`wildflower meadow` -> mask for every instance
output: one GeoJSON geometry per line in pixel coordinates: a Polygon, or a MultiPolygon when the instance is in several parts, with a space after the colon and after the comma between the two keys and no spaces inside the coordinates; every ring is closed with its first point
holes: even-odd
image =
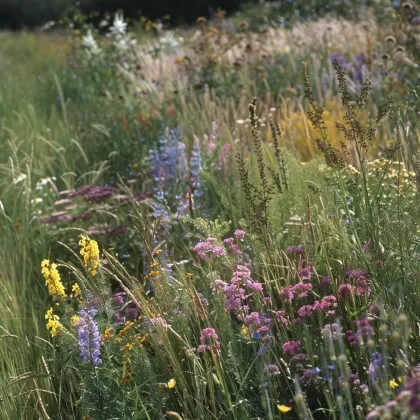
{"type": "Polygon", "coordinates": [[[318,1],[249,3],[233,14],[216,8],[211,15],[189,23],[172,23],[170,17],[128,19],[123,12],[87,15],[75,7],[56,21],[32,32],[0,32],[0,420],[241,419],[416,419],[420,417],[420,137],[419,125],[420,9],[417,1],[318,1]]]}

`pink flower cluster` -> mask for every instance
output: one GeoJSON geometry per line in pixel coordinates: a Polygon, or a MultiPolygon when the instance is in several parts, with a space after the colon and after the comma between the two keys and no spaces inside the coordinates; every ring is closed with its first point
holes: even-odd
{"type": "Polygon", "coordinates": [[[225,295],[226,303],[226,308],[230,311],[237,311],[241,309],[242,311],[247,312],[248,308],[245,304],[247,297],[245,286],[251,291],[258,292],[262,292],[263,288],[262,284],[251,279],[250,275],[250,271],[245,265],[236,265],[230,284],[221,280],[216,280],[214,291],[221,292],[225,295]]]}
{"type": "Polygon", "coordinates": [[[241,230],[236,230],[234,233],[234,237],[231,237],[224,239],[224,243],[229,246],[231,250],[234,254],[239,255],[243,254],[243,250],[240,250],[239,245],[234,243],[236,237],[236,240],[243,240],[246,234],[245,231],[241,230]]]}
{"type": "Polygon", "coordinates": [[[217,238],[209,238],[204,242],[200,242],[194,247],[193,251],[197,253],[201,259],[206,259],[209,254],[211,259],[222,256],[226,254],[226,248],[217,245],[217,238]]]}
{"type": "Polygon", "coordinates": [[[285,303],[291,303],[295,299],[302,299],[308,297],[311,293],[313,288],[312,284],[300,282],[295,285],[291,286],[286,286],[281,289],[280,295],[285,303]]]}
{"type": "Polygon", "coordinates": [[[277,311],[275,314],[277,320],[286,327],[290,326],[289,325],[289,321],[288,318],[287,318],[284,310],[279,310],[281,311],[277,311]]]}
{"type": "Polygon", "coordinates": [[[200,352],[204,352],[208,350],[218,350],[220,347],[220,343],[218,340],[218,336],[214,328],[206,328],[201,331],[200,343],[204,343],[198,347],[198,351],[200,352]]]}
{"type": "Polygon", "coordinates": [[[369,297],[371,293],[371,290],[369,282],[366,277],[367,273],[366,271],[359,269],[348,271],[347,276],[350,283],[346,283],[339,286],[338,291],[338,296],[340,301],[344,301],[353,296],[365,297],[369,297]]]}
{"type": "Polygon", "coordinates": [[[300,352],[301,350],[301,344],[300,340],[295,340],[297,341],[289,341],[284,343],[282,347],[283,352],[291,356],[293,356],[300,352]]]}
{"type": "Polygon", "coordinates": [[[168,326],[166,320],[161,317],[155,317],[157,318],[152,318],[151,321],[154,326],[159,325],[166,329],[168,326]]]}
{"type": "Polygon", "coordinates": [[[330,295],[323,297],[321,301],[316,300],[312,305],[304,305],[298,309],[298,314],[302,317],[307,317],[312,316],[314,312],[319,310],[323,312],[325,316],[330,316],[335,315],[335,309],[333,309],[337,307],[337,300],[335,296],[330,295]]]}
{"type": "Polygon", "coordinates": [[[263,314],[259,314],[258,312],[253,312],[249,315],[245,316],[244,320],[244,324],[248,327],[249,331],[253,336],[255,338],[260,338],[263,340],[267,340],[272,338],[270,331],[270,327],[272,323],[272,319],[268,317],[263,314]]]}

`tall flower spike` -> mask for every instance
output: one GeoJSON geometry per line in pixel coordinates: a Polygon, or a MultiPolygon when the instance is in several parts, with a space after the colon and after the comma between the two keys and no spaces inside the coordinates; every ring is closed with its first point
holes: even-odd
{"type": "Polygon", "coordinates": [[[60,332],[62,328],[62,324],[59,322],[59,318],[57,315],[53,314],[53,309],[51,308],[45,313],[45,318],[48,322],[47,321],[46,327],[50,332],[51,336],[54,337],[60,332]]]}
{"type": "Polygon", "coordinates": [[[99,264],[99,250],[98,243],[94,240],[89,240],[86,236],[82,235],[80,240],[78,244],[82,247],[80,253],[84,259],[84,264],[88,271],[92,276],[95,276],[97,272],[96,270],[99,264]]]}
{"type": "Polygon", "coordinates": [[[57,269],[57,264],[53,263],[46,259],[41,262],[41,270],[42,274],[45,279],[50,295],[56,295],[59,297],[63,298],[67,297],[65,290],[61,281],[60,275],[57,269]]]}
{"type": "Polygon", "coordinates": [[[102,361],[100,358],[100,353],[101,335],[99,331],[98,323],[93,319],[97,312],[92,302],[88,299],[78,314],[80,318],[76,325],[77,331],[78,341],[80,349],[80,356],[82,361],[87,362],[91,361],[96,368],[102,361]]]}

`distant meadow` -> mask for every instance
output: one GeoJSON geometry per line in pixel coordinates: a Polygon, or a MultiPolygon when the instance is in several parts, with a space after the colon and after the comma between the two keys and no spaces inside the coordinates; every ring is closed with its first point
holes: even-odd
{"type": "Polygon", "coordinates": [[[420,419],[420,137],[419,133],[420,9],[415,1],[331,2],[316,0],[305,6],[299,2],[247,4],[234,14],[215,8],[211,16],[187,23],[174,19],[128,18],[121,12],[89,14],[75,7],[33,31],[0,32],[0,418],[57,420],[328,419],[420,419]]]}

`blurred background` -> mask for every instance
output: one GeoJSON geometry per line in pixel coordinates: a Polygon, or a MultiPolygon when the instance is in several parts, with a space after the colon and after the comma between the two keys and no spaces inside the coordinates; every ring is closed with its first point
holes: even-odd
{"type": "Polygon", "coordinates": [[[191,22],[200,16],[212,17],[220,7],[229,14],[240,11],[252,9],[252,15],[258,14],[258,6],[266,6],[269,2],[273,7],[270,11],[283,15],[288,15],[292,14],[303,19],[310,15],[312,17],[330,12],[338,13],[338,15],[355,13],[365,6],[368,7],[376,2],[369,0],[337,0],[333,2],[322,0],[294,1],[290,0],[285,1],[235,0],[156,0],[152,1],[136,0],[82,0],[78,1],[70,0],[0,0],[0,28],[16,30],[26,28],[32,29],[43,26],[47,22],[57,20],[61,17],[72,13],[76,9],[87,15],[96,12],[96,16],[101,16],[106,12],[124,11],[125,16],[134,20],[144,16],[153,19],[157,19],[167,16],[172,24],[179,24],[185,22],[191,22]]]}

